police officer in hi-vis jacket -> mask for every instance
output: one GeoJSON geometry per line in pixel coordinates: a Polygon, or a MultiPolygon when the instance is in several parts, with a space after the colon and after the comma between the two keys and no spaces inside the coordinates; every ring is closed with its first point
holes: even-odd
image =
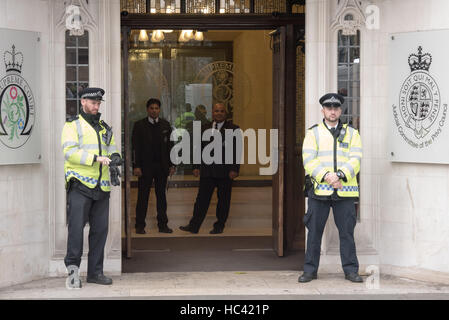
{"type": "Polygon", "coordinates": [[[328,93],[319,100],[322,107],[323,121],[308,129],[304,140],[302,154],[305,171],[312,183],[308,191],[308,209],[304,217],[304,223],[308,230],[307,243],[304,266],[304,273],[299,277],[298,282],[308,282],[317,278],[320,256],[322,235],[329,215],[330,208],[332,208],[335,222],[339,232],[341,261],[346,279],[355,282],[364,282],[358,273],[359,266],[356,254],[356,248],[354,238],[354,230],[356,223],[356,216],[355,201],[359,196],[359,189],[357,181],[357,175],[360,169],[362,154],[361,138],[357,130],[340,121],[342,110],[341,106],[344,102],[343,96],[333,93],[328,93]]]}
{"type": "Polygon", "coordinates": [[[65,285],[70,289],[83,287],[79,276],[79,269],[83,252],[83,232],[85,224],[89,221],[89,246],[87,270],[87,282],[108,285],[112,284],[112,280],[103,274],[104,247],[106,242],[108,230],[109,202],[111,183],[115,185],[120,184],[116,175],[110,176],[115,171],[111,170],[121,163],[121,157],[117,150],[111,128],[100,118],[99,108],[105,91],[100,88],[86,88],[80,93],[82,108],[79,115],[68,119],[64,126],[61,139],[65,160],[64,164],[67,193],[67,218],[68,228],[67,253],[64,260],[69,275],[65,285]]]}

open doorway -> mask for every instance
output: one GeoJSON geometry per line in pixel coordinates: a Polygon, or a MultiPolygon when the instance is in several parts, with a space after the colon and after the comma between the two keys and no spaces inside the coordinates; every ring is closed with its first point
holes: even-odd
{"type": "MultiPolygon", "coordinates": [[[[178,42],[182,31],[166,30],[163,42],[140,41],[141,31],[133,29],[130,34],[131,44],[129,51],[129,112],[128,116],[129,126],[131,133],[135,122],[147,117],[146,103],[149,98],[157,98],[161,100],[160,117],[166,119],[174,130],[186,130],[192,135],[192,121],[212,122],[212,105],[220,101],[227,107],[227,120],[239,125],[242,130],[251,129],[264,129],[269,131],[272,127],[272,54],[270,48],[270,36],[268,31],[251,31],[247,30],[231,31],[215,31],[203,32],[203,41],[178,42]]],[[[271,187],[272,175],[259,175],[260,163],[250,164],[247,157],[240,167],[240,172],[233,185],[231,207],[230,213],[223,236],[246,236],[255,235],[271,236],[271,187]]],[[[148,233],[144,235],[132,235],[138,237],[167,237],[190,236],[177,227],[187,224],[191,216],[198,187],[198,179],[192,175],[192,164],[179,163],[176,168],[175,174],[169,179],[166,193],[168,205],[169,224],[173,229],[174,233],[164,235],[157,232],[155,192],[151,192],[147,218],[148,233]]],[[[208,236],[214,221],[217,196],[214,192],[207,216],[197,236],[208,236]]],[[[131,208],[135,209],[137,198],[137,176],[131,176],[131,208]]],[[[135,213],[131,210],[132,226],[134,225],[135,213]]],[[[149,31],[148,39],[152,39],[149,31]]]]}
{"type": "MultiPolygon", "coordinates": [[[[276,68],[273,57],[273,29],[257,30],[201,30],[203,39],[196,39],[193,30],[193,39],[187,42],[180,41],[183,30],[170,30],[168,26],[163,31],[163,41],[151,41],[156,31],[148,29],[144,31],[130,28],[121,36],[127,35],[126,67],[128,71],[123,73],[127,87],[124,98],[129,102],[124,128],[130,132],[135,121],[146,117],[145,101],[153,96],[161,100],[161,116],[170,122],[175,130],[189,127],[189,119],[195,118],[195,112],[200,104],[206,108],[205,116],[209,120],[213,102],[225,103],[228,113],[228,118],[243,129],[265,129],[268,133],[266,150],[270,153],[269,130],[273,128],[287,130],[279,127],[279,118],[285,123],[286,113],[273,108],[274,100],[285,105],[285,98],[275,98],[273,94],[275,90],[277,95],[286,88],[274,85],[276,68]]],[[[169,179],[167,194],[169,226],[175,231],[170,234],[158,233],[156,218],[156,197],[152,188],[147,215],[147,234],[137,235],[134,228],[137,192],[136,177],[129,177],[123,211],[128,210],[129,215],[123,222],[123,235],[132,240],[132,245],[124,244],[124,251],[132,250],[132,256],[136,257],[141,253],[155,253],[168,252],[180,247],[200,248],[204,251],[218,251],[223,247],[235,252],[258,252],[260,257],[266,253],[274,258],[284,253],[279,248],[284,242],[286,222],[282,217],[284,206],[284,178],[288,171],[283,166],[275,176],[259,174],[261,163],[248,164],[248,158],[240,168],[240,175],[233,183],[230,214],[224,232],[219,235],[210,235],[209,232],[215,220],[216,193],[212,199],[206,218],[198,234],[191,234],[179,230],[179,226],[187,224],[191,217],[198,188],[198,178],[193,178],[191,165],[178,165],[176,174],[169,179]],[[277,179],[273,189],[273,178],[277,179]]],[[[290,229],[297,229],[299,220],[290,222],[290,229]]],[[[285,159],[283,154],[279,159],[282,166],[285,159]]],[[[126,259],[122,271],[127,272],[126,259]]],[[[282,133],[280,139],[286,140],[286,135],[282,133]]],[[[283,141],[280,151],[286,149],[283,141]]],[[[286,64],[284,60],[283,65],[284,74],[286,64]]],[[[295,210],[302,210],[296,205],[295,210]]]]}

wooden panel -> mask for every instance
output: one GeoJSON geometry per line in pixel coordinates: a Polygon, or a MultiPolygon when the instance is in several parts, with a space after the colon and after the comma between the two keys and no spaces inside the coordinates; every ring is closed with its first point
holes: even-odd
{"type": "Polygon", "coordinates": [[[130,199],[131,189],[131,185],[130,168],[132,168],[131,159],[131,154],[130,145],[125,142],[129,141],[130,130],[128,118],[129,113],[128,86],[128,68],[129,32],[129,28],[122,28],[122,54],[123,60],[122,65],[124,92],[124,125],[125,157],[125,168],[124,172],[125,178],[125,219],[126,241],[126,258],[132,258],[132,242],[131,232],[132,228],[131,223],[131,203],[130,199]]]}
{"type": "MultiPolygon", "coordinates": [[[[299,222],[301,213],[301,203],[303,200],[299,173],[300,161],[295,150],[296,140],[296,68],[290,67],[285,70],[285,127],[283,131],[285,132],[285,187],[284,192],[285,196],[284,225],[284,249],[287,250],[292,248],[299,222]]],[[[288,25],[286,32],[286,43],[285,60],[287,66],[296,66],[296,35],[294,25],[288,25]]]]}
{"type": "Polygon", "coordinates": [[[296,209],[298,212],[297,220],[298,219],[295,236],[293,242],[288,246],[294,249],[305,250],[305,227],[303,222],[303,218],[305,213],[305,199],[303,195],[303,190],[305,173],[302,161],[302,145],[305,135],[305,55],[301,46],[296,47],[296,127],[295,160],[296,168],[296,175],[298,178],[298,196],[296,202],[298,206],[296,209]]]}
{"type": "Polygon", "coordinates": [[[277,28],[289,24],[304,25],[305,21],[304,14],[279,14],[273,15],[269,14],[253,14],[249,15],[231,14],[216,15],[212,14],[207,14],[199,16],[194,14],[181,14],[177,15],[157,14],[135,14],[131,13],[127,14],[122,13],[121,20],[121,25],[129,27],[133,29],[184,29],[207,30],[234,30],[238,29],[259,30],[268,30],[277,28]]]}
{"type": "Polygon", "coordinates": [[[285,122],[285,66],[286,68],[285,53],[286,27],[280,27],[276,32],[272,33],[273,63],[273,128],[278,130],[278,171],[273,177],[273,246],[279,257],[284,255],[284,196],[284,166],[285,136],[284,130],[285,122]]]}

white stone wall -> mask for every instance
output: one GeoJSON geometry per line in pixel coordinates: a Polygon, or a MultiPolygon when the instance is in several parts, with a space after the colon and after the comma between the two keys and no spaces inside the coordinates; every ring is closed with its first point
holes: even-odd
{"type": "MultiPolygon", "coordinates": [[[[82,3],[90,40],[90,85],[103,87],[106,91],[105,101],[101,106],[102,118],[113,127],[117,146],[121,147],[121,103],[120,0],[91,0],[88,5],[85,1],[39,0],[0,0],[0,28],[5,28],[41,32],[40,92],[37,105],[39,119],[36,121],[41,121],[42,163],[34,165],[14,165],[0,166],[0,287],[29,281],[47,276],[64,275],[66,272],[63,260],[65,253],[67,232],[65,217],[65,201],[63,157],[60,141],[60,136],[65,120],[65,5],[82,3]]],[[[114,188],[111,194],[108,238],[105,251],[105,272],[109,274],[121,274],[121,188],[114,188]]],[[[85,230],[85,247],[81,269],[84,274],[86,270],[88,226],[85,230]]]]}
{"type": "Polygon", "coordinates": [[[42,160],[41,164],[23,165],[0,165],[0,287],[37,279],[48,274],[49,258],[49,191],[53,183],[49,175],[50,169],[49,165],[51,136],[49,131],[44,129],[51,126],[50,118],[51,106],[49,75],[49,45],[50,31],[48,22],[49,6],[48,1],[34,0],[0,0],[0,28],[39,32],[41,33],[40,72],[39,78],[41,90],[37,95],[37,121],[41,121],[41,141],[42,160]]]}
{"type": "MultiPolygon", "coordinates": [[[[361,175],[361,221],[356,228],[356,243],[362,274],[367,264],[380,264],[381,272],[412,276],[424,279],[435,279],[449,281],[449,234],[448,189],[449,167],[445,165],[423,164],[391,163],[387,157],[387,153],[390,111],[388,97],[388,85],[389,73],[395,70],[388,67],[388,42],[390,33],[442,29],[449,28],[449,22],[446,18],[446,14],[449,10],[449,2],[445,0],[422,1],[418,0],[361,1],[362,14],[366,5],[375,4],[380,8],[380,30],[369,30],[363,25],[359,28],[361,32],[361,133],[364,152],[361,175]]],[[[350,0],[333,1],[321,0],[308,0],[306,15],[306,57],[306,127],[322,120],[317,99],[326,92],[336,91],[336,44],[336,15],[344,9],[343,7],[354,2],[350,0]]],[[[322,269],[341,271],[338,249],[338,233],[331,216],[323,239],[322,254],[322,269]]]]}
{"type": "MultiPolygon", "coordinates": [[[[380,9],[380,31],[367,33],[365,55],[370,64],[366,71],[370,85],[364,93],[365,113],[370,119],[372,131],[380,133],[376,142],[376,134],[372,134],[372,150],[365,149],[371,157],[370,172],[375,177],[378,188],[378,207],[380,226],[380,260],[387,270],[389,265],[449,273],[449,226],[448,191],[449,165],[393,163],[387,160],[388,120],[391,116],[390,103],[388,99],[388,74],[395,71],[388,68],[388,50],[389,34],[399,32],[413,32],[427,30],[449,29],[449,22],[446,15],[449,10],[449,2],[444,0],[421,1],[417,0],[405,1],[380,1],[376,2],[380,9]],[[382,120],[376,122],[376,117],[382,120]]],[[[389,268],[396,273],[400,271],[396,268],[389,268]]]]}

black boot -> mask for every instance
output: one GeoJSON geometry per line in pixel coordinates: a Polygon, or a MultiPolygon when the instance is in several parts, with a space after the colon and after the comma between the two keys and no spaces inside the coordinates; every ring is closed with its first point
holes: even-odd
{"type": "Polygon", "coordinates": [[[363,282],[363,279],[357,274],[359,273],[350,273],[345,275],[345,279],[346,279],[352,282],[361,283],[363,282]]]}
{"type": "Polygon", "coordinates": [[[159,232],[162,233],[171,233],[174,231],[166,225],[159,227],[159,232]]]}
{"type": "Polygon", "coordinates": [[[192,226],[190,224],[185,226],[180,226],[179,229],[183,231],[190,232],[196,234],[198,233],[198,230],[194,230],[192,226]]]}
{"type": "Polygon", "coordinates": [[[305,272],[298,278],[298,282],[303,283],[309,282],[313,280],[313,279],[317,279],[317,274],[313,273],[305,272]]]}
{"type": "Polygon", "coordinates": [[[104,285],[111,285],[112,283],[112,279],[107,277],[103,274],[102,273],[89,277],[88,275],[87,280],[87,282],[90,283],[94,283],[104,285]]]}

